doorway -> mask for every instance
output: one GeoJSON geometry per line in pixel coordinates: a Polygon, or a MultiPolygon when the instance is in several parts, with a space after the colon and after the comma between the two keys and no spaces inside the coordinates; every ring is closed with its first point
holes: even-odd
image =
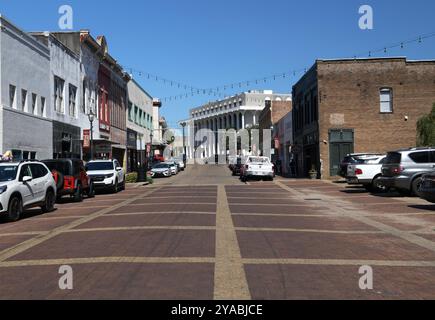
{"type": "Polygon", "coordinates": [[[330,130],[329,133],[330,155],[329,154],[330,162],[330,176],[338,176],[340,168],[340,164],[344,157],[354,152],[354,129],[337,129],[335,130],[330,130]]]}

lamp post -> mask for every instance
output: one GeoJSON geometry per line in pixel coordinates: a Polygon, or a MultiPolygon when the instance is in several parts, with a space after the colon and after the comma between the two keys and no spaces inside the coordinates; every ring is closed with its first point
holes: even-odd
{"type": "Polygon", "coordinates": [[[151,169],[152,165],[153,159],[154,158],[153,149],[153,132],[151,129],[150,136],[150,157],[149,166],[151,169]]]}
{"type": "Polygon", "coordinates": [[[183,161],[185,166],[186,166],[187,154],[185,139],[185,132],[186,122],[181,122],[180,125],[182,126],[183,132],[183,161]]]}
{"type": "Polygon", "coordinates": [[[93,123],[95,119],[95,115],[91,109],[88,115],[88,117],[90,124],[90,159],[91,161],[94,160],[93,142],[93,123]]]}
{"type": "Polygon", "coordinates": [[[140,139],[140,151],[139,149],[140,162],[138,170],[138,175],[137,182],[142,183],[142,182],[146,182],[146,169],[147,169],[144,164],[144,162],[142,158],[142,136],[140,139]]]}

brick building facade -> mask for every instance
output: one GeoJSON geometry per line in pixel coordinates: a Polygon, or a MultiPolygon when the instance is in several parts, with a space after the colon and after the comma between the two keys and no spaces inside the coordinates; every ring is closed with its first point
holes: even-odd
{"type": "Polygon", "coordinates": [[[336,176],[340,160],[349,152],[379,152],[383,153],[400,148],[416,146],[416,123],[421,116],[429,113],[435,100],[435,61],[409,61],[404,58],[372,58],[374,59],[318,60],[313,67],[293,86],[293,101],[294,153],[299,177],[305,177],[310,169],[315,168],[319,173],[319,177],[326,178],[336,176]]]}
{"type": "Polygon", "coordinates": [[[272,139],[271,144],[273,152],[271,157],[274,162],[280,159],[279,155],[280,151],[280,134],[277,124],[288,114],[292,111],[292,101],[269,101],[271,100],[265,102],[265,107],[260,114],[259,118],[260,140],[260,149],[265,150],[263,146],[263,130],[273,129],[271,133],[271,137],[272,139]]]}

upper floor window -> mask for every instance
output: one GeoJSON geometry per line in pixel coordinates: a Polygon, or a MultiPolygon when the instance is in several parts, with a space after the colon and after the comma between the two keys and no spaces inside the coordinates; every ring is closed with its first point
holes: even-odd
{"type": "Polygon", "coordinates": [[[55,111],[62,113],[64,112],[64,80],[56,76],[54,78],[54,103],[55,111]]]}
{"type": "Polygon", "coordinates": [[[74,86],[70,84],[69,87],[69,115],[73,117],[77,116],[76,115],[76,101],[77,91],[77,87],[74,86]]]}
{"type": "Polygon", "coordinates": [[[380,90],[380,112],[383,113],[392,113],[393,111],[393,102],[392,89],[390,88],[383,88],[381,89],[380,90]]]}
{"type": "Polygon", "coordinates": [[[42,117],[46,117],[46,101],[45,97],[41,97],[41,115],[42,117]]]}
{"type": "Polygon", "coordinates": [[[15,109],[16,107],[16,87],[13,85],[9,85],[9,91],[10,107],[15,109]]]}
{"type": "Polygon", "coordinates": [[[128,120],[131,122],[133,122],[133,118],[132,113],[133,105],[129,100],[128,107],[128,120]]]}
{"type": "Polygon", "coordinates": [[[83,80],[82,85],[82,103],[81,110],[85,115],[86,113],[86,99],[87,95],[86,93],[87,81],[85,80],[83,80]]]}
{"type": "Polygon", "coordinates": [[[27,92],[26,90],[22,89],[21,94],[22,102],[21,100],[22,104],[21,106],[23,111],[27,111],[27,92]]]}
{"type": "Polygon", "coordinates": [[[35,115],[39,114],[38,113],[37,104],[37,94],[33,93],[32,94],[32,108],[31,113],[35,115]]]}

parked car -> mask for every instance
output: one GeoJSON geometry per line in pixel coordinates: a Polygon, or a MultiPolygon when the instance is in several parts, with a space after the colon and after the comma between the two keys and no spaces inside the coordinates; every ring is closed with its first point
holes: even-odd
{"type": "Polygon", "coordinates": [[[421,183],[419,191],[419,194],[421,198],[433,203],[435,203],[435,171],[431,172],[433,173],[426,174],[422,176],[421,183]]]}
{"type": "Polygon", "coordinates": [[[73,198],[77,202],[82,202],[84,193],[90,198],[95,197],[95,191],[93,183],[91,179],[87,174],[83,161],[78,159],[58,159],[54,160],[44,160],[42,161],[49,169],[51,171],[57,187],[57,199],[67,195],[73,198]]]}
{"type": "Polygon", "coordinates": [[[43,212],[51,212],[54,208],[56,197],[56,184],[48,168],[43,163],[36,161],[25,161],[18,163],[0,163],[0,215],[5,214],[9,221],[13,222],[19,220],[24,210],[33,207],[41,207],[43,212]]]}
{"type": "Polygon", "coordinates": [[[171,161],[176,162],[178,165],[179,171],[184,171],[185,169],[185,164],[182,157],[181,158],[177,157],[170,160],[171,161]]]}
{"type": "Polygon", "coordinates": [[[382,166],[386,160],[386,156],[378,156],[370,158],[364,160],[364,163],[360,164],[352,164],[348,166],[347,175],[347,183],[351,185],[362,185],[370,192],[384,192],[388,189],[379,183],[382,176],[382,166]]]}
{"type": "Polygon", "coordinates": [[[394,188],[399,192],[405,195],[415,195],[419,196],[419,188],[422,181],[422,176],[427,173],[431,173],[435,168],[435,148],[411,148],[388,153],[386,161],[382,167],[382,177],[379,182],[386,187],[390,188],[394,188]]]}
{"type": "Polygon", "coordinates": [[[113,192],[116,193],[121,190],[125,190],[125,171],[116,159],[112,160],[101,160],[91,161],[87,163],[86,168],[87,173],[91,178],[96,189],[108,189],[113,192]]]}
{"type": "Polygon", "coordinates": [[[273,180],[274,178],[274,170],[273,166],[268,157],[248,156],[246,160],[241,168],[241,173],[240,173],[242,181],[246,181],[251,178],[259,178],[273,180]]]}
{"type": "Polygon", "coordinates": [[[363,164],[365,159],[370,158],[374,156],[382,156],[382,154],[372,153],[355,153],[353,154],[349,154],[344,158],[340,164],[340,168],[338,174],[340,176],[344,178],[346,178],[348,166],[352,164],[363,164]]]}
{"type": "Polygon", "coordinates": [[[173,161],[166,161],[168,162],[164,162],[164,163],[169,165],[170,166],[172,175],[177,175],[178,173],[178,169],[179,171],[177,163],[173,161]]]}
{"type": "Polygon", "coordinates": [[[153,178],[156,177],[170,177],[172,176],[172,172],[171,167],[169,164],[165,163],[160,163],[155,165],[154,165],[152,169],[151,170],[151,175],[153,178]]]}

